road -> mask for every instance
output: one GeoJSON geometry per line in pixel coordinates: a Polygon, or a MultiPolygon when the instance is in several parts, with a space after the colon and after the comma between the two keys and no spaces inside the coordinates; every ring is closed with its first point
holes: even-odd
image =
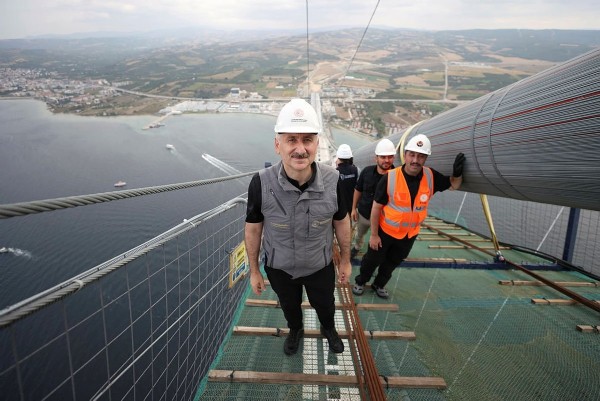
{"type": "MultiPolygon", "coordinates": [[[[209,98],[202,98],[184,97],[160,95],[150,94],[142,92],[134,91],[116,87],[109,87],[112,89],[117,91],[134,95],[154,98],[180,100],[183,101],[189,100],[198,101],[231,102],[243,102],[247,103],[264,102],[288,102],[290,97],[276,97],[272,98],[252,99],[209,98]]],[[[444,100],[420,99],[388,99],[366,98],[351,98],[352,101],[357,102],[402,102],[425,103],[448,103],[459,104],[466,103],[467,101],[443,99],[444,100]]],[[[326,97],[322,97],[325,99],[342,99],[335,97],[330,98],[326,97]]],[[[106,86],[96,86],[106,88],[106,86]]],[[[343,100],[349,100],[347,97],[343,100]]]]}

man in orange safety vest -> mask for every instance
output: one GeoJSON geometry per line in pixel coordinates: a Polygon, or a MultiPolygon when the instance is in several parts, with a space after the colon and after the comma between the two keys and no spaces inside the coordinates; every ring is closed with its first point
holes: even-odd
{"type": "Polygon", "coordinates": [[[371,286],[378,297],[388,298],[389,294],[385,286],[392,276],[394,270],[408,255],[419,232],[421,224],[427,216],[427,206],[434,193],[449,189],[458,190],[462,182],[462,175],[465,158],[464,153],[459,153],[455,158],[452,177],[446,176],[431,168],[424,166],[426,159],[431,153],[431,143],[425,135],[419,134],[409,140],[404,149],[405,162],[403,166],[391,170],[379,182],[376,189],[371,214],[371,233],[368,250],[361,260],[360,274],[356,276],[352,292],[356,295],[362,295],[366,284],[377,270],[377,274],[371,286]]]}

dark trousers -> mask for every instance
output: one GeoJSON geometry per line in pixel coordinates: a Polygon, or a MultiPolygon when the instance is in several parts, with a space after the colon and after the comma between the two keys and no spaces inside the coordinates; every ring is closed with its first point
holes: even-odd
{"type": "Polygon", "coordinates": [[[355,279],[356,284],[365,285],[371,278],[378,267],[378,272],[372,284],[383,288],[391,278],[394,269],[404,261],[410,252],[417,236],[410,238],[397,239],[387,234],[380,228],[379,235],[381,239],[382,247],[376,251],[369,247],[366,253],[361,260],[360,273],[355,279]]]}
{"type": "Polygon", "coordinates": [[[334,293],[335,287],[335,271],[332,261],[329,265],[311,275],[294,279],[287,273],[281,270],[272,268],[265,266],[265,270],[271,286],[277,295],[289,329],[298,329],[303,328],[303,316],[301,307],[303,291],[303,287],[305,288],[309,302],[316,312],[322,326],[326,329],[330,329],[334,327],[335,301],[334,293]]]}

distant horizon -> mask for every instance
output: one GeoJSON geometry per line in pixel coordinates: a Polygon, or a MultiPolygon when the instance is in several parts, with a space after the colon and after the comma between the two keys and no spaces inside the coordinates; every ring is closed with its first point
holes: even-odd
{"type": "MultiPolygon", "coordinates": [[[[306,35],[306,29],[281,29],[259,28],[233,29],[194,27],[185,27],[148,30],[114,31],[97,31],[62,33],[52,33],[35,35],[20,37],[0,38],[0,41],[29,40],[76,39],[111,38],[146,36],[158,35],[162,34],[169,35],[169,34],[178,36],[185,32],[193,34],[203,33],[205,34],[226,32],[230,35],[234,35],[237,33],[246,33],[280,35],[306,35]]],[[[542,28],[538,29],[528,28],[474,28],[452,29],[422,29],[401,27],[379,26],[370,26],[371,30],[409,31],[430,32],[482,31],[590,31],[588,32],[600,31],[600,28],[596,29],[574,28],[570,29],[556,28],[542,28]]],[[[327,27],[316,28],[308,33],[312,34],[326,32],[359,29],[364,29],[364,27],[352,26],[331,26],[327,27]]]]}
{"type": "Polygon", "coordinates": [[[548,0],[526,3],[516,0],[499,0],[495,2],[467,0],[429,0],[422,2],[397,1],[393,2],[365,2],[361,0],[329,0],[325,2],[307,2],[291,0],[240,2],[236,0],[205,0],[198,2],[183,0],[124,0],[117,2],[58,0],[43,2],[36,0],[21,0],[17,2],[0,1],[0,39],[28,39],[58,35],[94,35],[100,32],[115,32],[128,35],[134,33],[176,29],[186,26],[190,29],[241,30],[261,30],[265,27],[275,30],[293,30],[314,32],[343,27],[354,27],[364,29],[368,26],[430,31],[448,31],[482,29],[517,29],[600,30],[600,8],[596,0],[575,0],[568,2],[548,0]],[[332,27],[332,21],[342,22],[332,27]]]}

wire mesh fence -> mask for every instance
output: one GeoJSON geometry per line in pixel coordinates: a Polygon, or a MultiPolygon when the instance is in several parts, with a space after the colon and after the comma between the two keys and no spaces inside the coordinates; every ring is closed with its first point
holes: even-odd
{"type": "MultiPolygon", "coordinates": [[[[518,271],[506,270],[433,268],[398,268],[386,287],[391,294],[388,300],[379,299],[370,289],[355,301],[366,304],[381,303],[399,305],[399,311],[358,310],[365,331],[415,331],[416,340],[370,338],[369,342],[378,372],[382,378],[403,377],[441,377],[448,383],[445,389],[384,386],[386,400],[458,401],[473,400],[520,400],[559,401],[567,399],[590,401],[599,399],[600,351],[597,334],[579,332],[575,325],[583,323],[598,324],[598,314],[582,306],[533,305],[530,299],[538,297],[554,298],[557,293],[548,287],[504,286],[499,284],[499,280],[527,280],[528,276],[518,271]]],[[[355,374],[349,352],[331,354],[322,338],[303,338],[298,355],[284,356],[282,347],[285,336],[256,336],[234,335],[229,339],[215,368],[235,372],[253,371],[257,372],[314,373],[351,376],[355,374]]],[[[362,400],[355,386],[270,383],[264,379],[248,383],[233,383],[209,382],[201,394],[200,400],[362,400]]],[[[247,326],[285,327],[285,320],[279,308],[246,307],[237,324],[247,326]]],[[[576,281],[586,279],[579,272],[553,271],[544,273],[555,281],[576,281]]],[[[591,287],[583,292],[592,299],[600,298],[600,287],[591,287]]],[[[305,325],[309,328],[315,327],[311,310],[305,311],[305,325]]],[[[269,289],[262,295],[274,300],[274,293],[269,289]]]]}
{"type": "MultiPolygon", "coordinates": [[[[211,368],[236,371],[281,372],[310,374],[355,375],[351,354],[331,355],[323,338],[303,338],[301,352],[291,358],[282,354],[283,336],[241,336],[232,334],[232,325],[285,328],[285,319],[278,308],[242,307],[248,288],[244,282],[229,289],[231,251],[243,240],[244,208],[240,203],[192,219],[148,247],[136,248],[136,256],[95,281],[83,283],[80,289],[0,328],[0,400],[206,400],[322,399],[356,400],[361,398],[355,386],[251,383],[208,383],[206,376],[211,368]]],[[[391,296],[386,302],[369,290],[357,301],[369,303],[397,303],[398,312],[363,310],[359,311],[364,330],[415,331],[416,341],[369,339],[378,370],[382,376],[441,377],[447,382],[447,389],[384,388],[388,400],[561,400],[565,399],[598,400],[600,348],[595,333],[582,333],[574,329],[577,324],[599,325],[597,314],[580,306],[533,306],[531,298],[556,298],[556,291],[543,287],[499,287],[498,280],[528,280],[524,274],[510,270],[421,268],[415,264],[397,269],[387,288],[391,296]]],[[[567,213],[559,207],[538,207],[519,202],[506,205],[506,199],[491,199],[492,212],[503,216],[495,222],[500,241],[515,242],[552,254],[562,252],[567,213]]],[[[455,221],[478,232],[487,233],[478,196],[456,192],[445,192],[433,200],[432,212],[445,220],[455,221]]],[[[597,252],[589,237],[598,236],[594,213],[583,211],[576,246],[575,263],[582,258],[580,251],[597,252]]],[[[546,272],[552,280],[568,281],[585,279],[580,272],[546,272]]],[[[306,328],[319,327],[312,309],[304,311],[306,328]]],[[[578,290],[589,299],[600,299],[597,286],[578,290]]],[[[267,290],[262,299],[276,300],[275,294],[267,290]]],[[[336,326],[343,326],[341,311],[337,311],[336,326]]]]}
{"type": "MultiPolygon", "coordinates": [[[[564,255],[570,209],[566,207],[488,196],[489,202],[496,234],[499,241],[523,247],[562,259],[564,255]]],[[[484,216],[479,195],[457,191],[447,191],[435,196],[432,200],[429,214],[450,222],[455,222],[471,230],[490,237],[490,231],[484,216]]],[[[578,220],[578,226],[571,263],[596,276],[600,276],[600,249],[597,245],[600,241],[600,211],[581,210],[578,220]]]]}
{"type": "Polygon", "coordinates": [[[230,254],[243,239],[245,203],[241,202],[217,209],[181,225],[177,233],[155,247],[140,250],[134,259],[71,294],[5,326],[0,331],[0,400],[190,400],[195,396],[200,382],[215,358],[223,340],[227,334],[247,286],[235,285],[230,289],[230,254]]]}

